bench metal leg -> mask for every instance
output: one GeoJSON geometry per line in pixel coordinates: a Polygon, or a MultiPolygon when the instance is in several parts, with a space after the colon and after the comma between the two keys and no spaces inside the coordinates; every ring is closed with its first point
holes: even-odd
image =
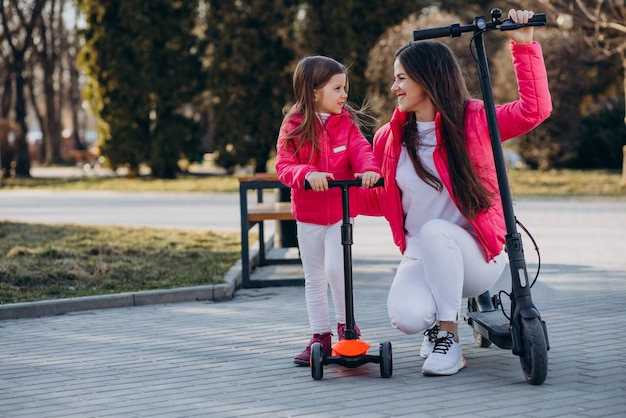
{"type": "Polygon", "coordinates": [[[250,265],[249,248],[249,225],[247,211],[247,191],[244,189],[240,189],[240,205],[241,227],[241,255],[242,277],[242,287],[244,288],[249,287],[251,269],[250,265]]]}
{"type": "Polygon", "coordinates": [[[262,221],[258,223],[259,237],[259,265],[266,265],[266,252],[265,241],[264,226],[264,222],[262,221]]]}
{"type": "MultiPolygon", "coordinates": [[[[250,250],[249,229],[251,228],[251,224],[248,219],[248,208],[247,189],[240,186],[241,245],[242,288],[254,288],[278,286],[300,286],[304,285],[304,278],[265,280],[251,280],[252,267],[250,261],[250,250]]],[[[283,264],[297,264],[301,263],[301,259],[270,259],[266,257],[266,250],[264,228],[264,221],[256,222],[259,228],[259,260],[258,265],[283,264]]],[[[262,195],[258,189],[257,201],[262,202],[262,195]]]]}

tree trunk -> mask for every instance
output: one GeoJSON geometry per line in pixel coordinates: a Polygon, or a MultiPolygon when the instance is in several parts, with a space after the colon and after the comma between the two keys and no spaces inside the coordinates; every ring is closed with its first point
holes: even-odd
{"type": "Polygon", "coordinates": [[[23,132],[16,138],[16,150],[15,177],[31,177],[30,172],[30,158],[28,145],[25,134],[29,131],[26,125],[26,117],[25,86],[25,80],[23,75],[24,59],[24,55],[21,53],[14,55],[15,81],[15,98],[16,96],[15,108],[16,120],[23,132]]]}
{"type": "Polygon", "coordinates": [[[72,133],[72,139],[75,149],[80,150],[85,150],[87,146],[86,132],[87,128],[87,110],[82,108],[81,106],[79,82],[79,74],[76,66],[74,62],[76,58],[73,54],[68,54],[68,59],[70,60],[69,71],[70,78],[69,85],[69,96],[71,111],[72,133]],[[82,118],[83,123],[81,131],[79,120],[79,109],[83,109],[82,118]],[[82,130],[82,138],[80,133],[82,130]]]}
{"type": "Polygon", "coordinates": [[[44,63],[44,91],[46,107],[46,116],[45,118],[47,134],[47,141],[45,142],[46,150],[46,164],[52,164],[61,163],[63,160],[61,153],[61,146],[62,142],[60,122],[55,101],[56,96],[53,79],[54,75],[55,64],[55,60],[49,60],[44,63]]]}
{"type": "Polygon", "coordinates": [[[13,95],[13,85],[12,81],[11,72],[7,72],[6,77],[4,81],[4,85],[2,95],[0,107],[0,118],[8,118],[10,113],[13,95]]]}
{"type": "Polygon", "coordinates": [[[623,48],[620,52],[623,68],[623,85],[625,108],[624,123],[626,126],[626,52],[623,48]]]}

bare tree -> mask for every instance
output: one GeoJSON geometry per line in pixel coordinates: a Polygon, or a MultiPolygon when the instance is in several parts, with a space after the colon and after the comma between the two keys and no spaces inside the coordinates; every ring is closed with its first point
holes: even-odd
{"type": "MultiPolygon", "coordinates": [[[[26,111],[25,88],[26,84],[25,73],[26,56],[32,46],[33,32],[41,16],[45,0],[33,0],[29,2],[22,0],[0,0],[0,17],[2,28],[2,36],[8,47],[8,51],[5,57],[6,67],[13,83],[15,119],[21,130],[20,134],[16,139],[16,149],[15,176],[30,177],[30,160],[26,135],[27,130],[26,121],[26,111]]],[[[5,95],[7,84],[5,83],[5,95]]]]}
{"type": "Polygon", "coordinates": [[[67,32],[67,36],[63,38],[63,42],[62,51],[64,51],[64,67],[67,68],[68,78],[68,95],[71,118],[71,128],[73,145],[76,150],[86,150],[88,144],[86,136],[86,119],[87,117],[86,110],[82,108],[80,76],[79,70],[77,66],[77,59],[80,48],[80,42],[78,34],[78,17],[75,15],[73,28],[67,32]],[[82,117],[79,121],[79,111],[82,109],[82,117]],[[78,127],[82,121],[82,129],[78,127]],[[82,132],[82,138],[79,133],[82,132]]]}
{"type": "Polygon", "coordinates": [[[37,91],[33,82],[35,77],[30,77],[30,87],[33,106],[36,110],[42,128],[45,162],[47,164],[62,163],[61,110],[62,105],[61,94],[60,58],[61,52],[61,42],[66,36],[62,17],[64,1],[58,0],[48,0],[41,19],[39,19],[37,27],[33,37],[34,45],[33,54],[37,64],[41,69],[41,91],[37,91]],[[40,104],[36,97],[43,97],[43,110],[39,108],[40,104]]]}
{"type": "MultiPolygon", "coordinates": [[[[590,47],[590,59],[597,62],[616,56],[621,60],[623,71],[623,90],[626,102],[626,5],[624,0],[545,0],[540,1],[553,12],[559,25],[565,29],[571,29],[575,25],[582,29],[584,42],[590,47]]],[[[624,123],[626,124],[626,113],[625,111],[624,123]]]]}
{"type": "Polygon", "coordinates": [[[11,170],[11,166],[14,156],[14,141],[16,137],[21,135],[21,129],[17,123],[10,119],[6,118],[0,118],[0,147],[2,151],[0,158],[0,169],[2,176],[6,178],[10,177],[11,170]]]}

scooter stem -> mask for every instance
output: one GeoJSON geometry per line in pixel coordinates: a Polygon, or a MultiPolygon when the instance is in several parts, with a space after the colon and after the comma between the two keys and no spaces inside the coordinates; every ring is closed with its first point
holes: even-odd
{"type": "MultiPolygon", "coordinates": [[[[520,316],[527,318],[539,317],[539,313],[532,300],[523,249],[521,236],[517,231],[516,221],[513,206],[502,144],[497,122],[487,58],[481,31],[474,35],[477,59],[479,64],[480,82],[492,146],[506,227],[507,234],[505,238],[512,280],[512,302],[511,310],[513,323],[520,316]]],[[[481,22],[477,22],[476,26],[481,26],[481,22]]],[[[481,17],[476,19],[485,19],[481,17]]]]}
{"type": "Polygon", "coordinates": [[[352,260],[352,255],[351,248],[353,244],[353,227],[350,221],[349,190],[348,185],[341,185],[342,197],[342,202],[343,222],[341,226],[341,236],[343,249],[345,294],[346,322],[345,340],[353,340],[357,338],[355,327],[354,314],[353,291],[352,260]]]}

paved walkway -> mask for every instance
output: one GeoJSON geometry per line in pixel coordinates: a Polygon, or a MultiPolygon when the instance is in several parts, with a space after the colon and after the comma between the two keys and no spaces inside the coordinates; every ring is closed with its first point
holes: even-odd
{"type": "MultiPolygon", "coordinates": [[[[516,206],[517,217],[533,232],[541,250],[542,272],[532,295],[547,324],[551,343],[548,378],[540,387],[525,383],[518,359],[507,350],[476,347],[470,327],[462,326],[460,332],[468,367],[453,377],[426,377],[420,374],[422,361],[417,354],[421,336],[406,336],[390,328],[386,314],[386,297],[399,257],[385,224],[380,219],[359,218],[354,233],[355,314],[365,339],[376,349],[380,340],[393,342],[393,377],[383,380],[377,364],[367,364],[351,370],[335,365],[324,366],[324,380],[312,380],[309,368],[294,367],[291,358],[304,347],[309,336],[302,287],[237,290],[233,300],[225,302],[192,302],[76,312],[60,316],[0,321],[0,416],[7,417],[331,417],[348,416],[371,417],[424,417],[447,416],[494,417],[622,417],[626,412],[626,320],[626,201],[607,199],[521,199],[516,206]]],[[[299,273],[292,267],[262,267],[253,277],[299,273]]],[[[530,274],[534,272],[537,262],[531,242],[524,245],[530,274]]],[[[507,289],[505,276],[500,287],[507,289]]]]}

